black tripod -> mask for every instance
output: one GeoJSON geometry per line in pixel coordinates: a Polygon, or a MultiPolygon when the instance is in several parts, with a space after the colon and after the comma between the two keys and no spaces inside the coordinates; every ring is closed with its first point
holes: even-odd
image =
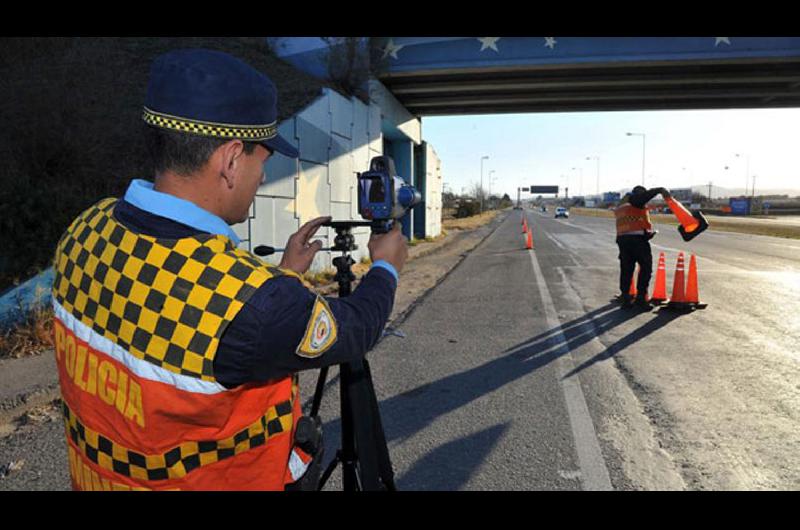
{"type": "MultiPolygon", "coordinates": [[[[368,362],[362,359],[340,365],[341,446],[320,479],[318,490],[322,489],[337,465],[341,462],[343,471],[343,490],[348,491],[395,491],[394,476],[368,362]]],[[[330,250],[343,252],[342,256],[332,259],[337,270],[336,279],[339,285],[339,297],[350,296],[352,281],[356,280],[350,268],[354,262],[348,253],[356,249],[351,229],[356,226],[371,226],[372,222],[344,221],[323,224],[336,230],[335,244],[330,250]]],[[[328,372],[328,366],[321,369],[312,405],[311,416],[317,417],[328,372]]]]}

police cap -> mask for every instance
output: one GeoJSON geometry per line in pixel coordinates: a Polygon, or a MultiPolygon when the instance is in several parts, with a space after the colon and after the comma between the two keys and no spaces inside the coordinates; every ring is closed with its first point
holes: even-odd
{"type": "Polygon", "coordinates": [[[277,134],[277,92],[273,83],[267,76],[240,60],[226,53],[203,49],[183,49],[168,52],[156,58],[152,65],[145,100],[143,119],[148,125],[182,133],[222,139],[239,139],[262,144],[267,148],[293,158],[298,158],[298,150],[277,134]]]}

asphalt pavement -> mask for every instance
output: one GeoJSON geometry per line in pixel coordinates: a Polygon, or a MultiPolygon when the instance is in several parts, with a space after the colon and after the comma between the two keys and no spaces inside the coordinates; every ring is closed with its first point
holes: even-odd
{"type": "MultiPolygon", "coordinates": [[[[654,263],[663,250],[667,263],[667,287],[670,294],[678,251],[697,255],[700,299],[709,307],[690,313],[624,310],[610,300],[616,295],[619,271],[612,219],[575,216],[566,220],[530,210],[511,210],[489,235],[393,325],[406,337],[388,336],[368,355],[398,488],[402,490],[716,490],[800,489],[800,241],[709,231],[684,244],[674,226],[664,226],[653,241],[654,263]],[[523,214],[533,228],[534,249],[526,251],[521,226],[523,214]]],[[[53,444],[63,443],[63,430],[50,422],[7,436],[0,444],[0,463],[25,456],[21,442],[56,455],[53,444]]],[[[66,469],[34,461],[26,474],[0,480],[0,489],[60,489],[68,487],[66,469]]],[[[337,369],[332,370],[321,412],[325,421],[326,461],[336,453],[340,431],[337,369]]],[[[308,405],[316,378],[316,371],[301,376],[302,397],[308,405]]],[[[340,489],[340,471],[335,471],[325,489],[340,489]]]]}
{"type": "MultiPolygon", "coordinates": [[[[678,251],[698,256],[700,298],[709,307],[683,315],[659,309],[648,311],[624,310],[610,300],[618,293],[618,263],[613,220],[593,217],[552,218],[552,213],[511,210],[501,226],[455,268],[399,326],[407,338],[388,337],[369,356],[399,489],[420,490],[551,490],[604,489],[689,490],[796,489],[800,486],[800,396],[798,354],[800,336],[800,241],[708,231],[689,243],[683,242],[675,226],[665,226],[652,242],[655,263],[663,251],[667,262],[667,290],[671,294],[678,251]],[[520,223],[524,214],[533,228],[534,250],[525,250],[520,223]]],[[[325,411],[329,457],[338,446],[337,393],[331,391],[325,411]]],[[[341,487],[335,476],[329,487],[341,487]]]]}

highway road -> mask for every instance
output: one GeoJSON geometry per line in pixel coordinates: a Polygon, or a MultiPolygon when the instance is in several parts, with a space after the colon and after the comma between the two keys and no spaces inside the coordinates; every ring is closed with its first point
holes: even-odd
{"type": "MultiPolygon", "coordinates": [[[[622,309],[610,300],[617,294],[618,264],[612,219],[575,216],[566,220],[529,210],[510,210],[487,237],[394,324],[406,337],[388,336],[368,355],[399,490],[797,490],[800,486],[800,241],[711,231],[685,244],[674,226],[661,226],[653,244],[655,262],[663,250],[667,260],[667,286],[670,293],[678,251],[697,254],[700,298],[709,307],[687,314],[622,309]],[[522,214],[533,227],[534,250],[525,250],[521,228],[522,214]]],[[[63,429],[51,422],[0,441],[0,463],[25,456],[38,474],[21,482],[10,477],[0,480],[0,489],[67,489],[66,465],[56,465],[63,453],[63,429]]],[[[322,409],[326,440],[326,461],[336,452],[339,437],[337,370],[333,371],[322,409]]],[[[302,394],[308,405],[316,380],[316,371],[301,375],[302,394]]],[[[338,469],[325,489],[341,488],[338,469]]]]}
{"type": "MultiPolygon", "coordinates": [[[[654,258],[663,250],[667,261],[667,287],[670,294],[678,251],[697,255],[700,299],[709,307],[689,314],[624,310],[609,300],[617,293],[618,264],[613,220],[593,217],[552,218],[550,213],[511,211],[499,228],[457,266],[399,326],[407,338],[388,337],[369,355],[399,489],[420,490],[626,490],[714,490],[799,489],[800,480],[800,241],[709,231],[685,244],[674,226],[662,226],[653,242],[654,258]],[[520,226],[523,213],[533,228],[535,250],[525,250],[520,226]]],[[[328,453],[336,449],[337,421],[327,423],[328,453]]],[[[324,412],[335,419],[333,407],[324,412]]]]}

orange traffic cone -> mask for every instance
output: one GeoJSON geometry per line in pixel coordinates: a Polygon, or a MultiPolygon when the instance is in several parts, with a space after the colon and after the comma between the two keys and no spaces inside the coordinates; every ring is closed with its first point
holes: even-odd
{"type": "Polygon", "coordinates": [[[528,249],[532,249],[534,248],[533,244],[532,231],[529,227],[527,233],[527,241],[526,248],[528,249]]]}
{"type": "Polygon", "coordinates": [[[680,310],[690,309],[691,305],[686,303],[684,291],[685,282],[684,273],[685,264],[684,253],[680,252],[677,263],[673,286],[673,291],[669,302],[666,308],[680,310]]]}
{"type": "Polygon", "coordinates": [[[684,240],[688,242],[695,237],[708,228],[708,222],[701,212],[697,211],[694,214],[690,212],[678,201],[671,197],[664,200],[680,223],[679,232],[684,240]]]}
{"type": "Polygon", "coordinates": [[[638,267],[636,267],[636,268],[633,275],[632,276],[631,282],[629,290],[629,295],[634,298],[637,294],[636,281],[638,276],[637,271],[638,273],[638,267]]]}
{"type": "Polygon", "coordinates": [[[666,273],[665,256],[664,252],[661,252],[659,258],[656,277],[655,281],[655,285],[651,301],[656,304],[660,304],[667,301],[666,294],[666,273]]]}
{"type": "Polygon", "coordinates": [[[698,309],[703,309],[708,306],[699,302],[698,284],[697,271],[696,256],[692,254],[690,261],[688,278],[685,298],[687,303],[692,305],[698,309]]]}
{"type": "Polygon", "coordinates": [[[523,218],[523,222],[522,224],[523,228],[522,232],[523,234],[527,232],[528,231],[528,227],[527,222],[525,218],[523,218]]]}

